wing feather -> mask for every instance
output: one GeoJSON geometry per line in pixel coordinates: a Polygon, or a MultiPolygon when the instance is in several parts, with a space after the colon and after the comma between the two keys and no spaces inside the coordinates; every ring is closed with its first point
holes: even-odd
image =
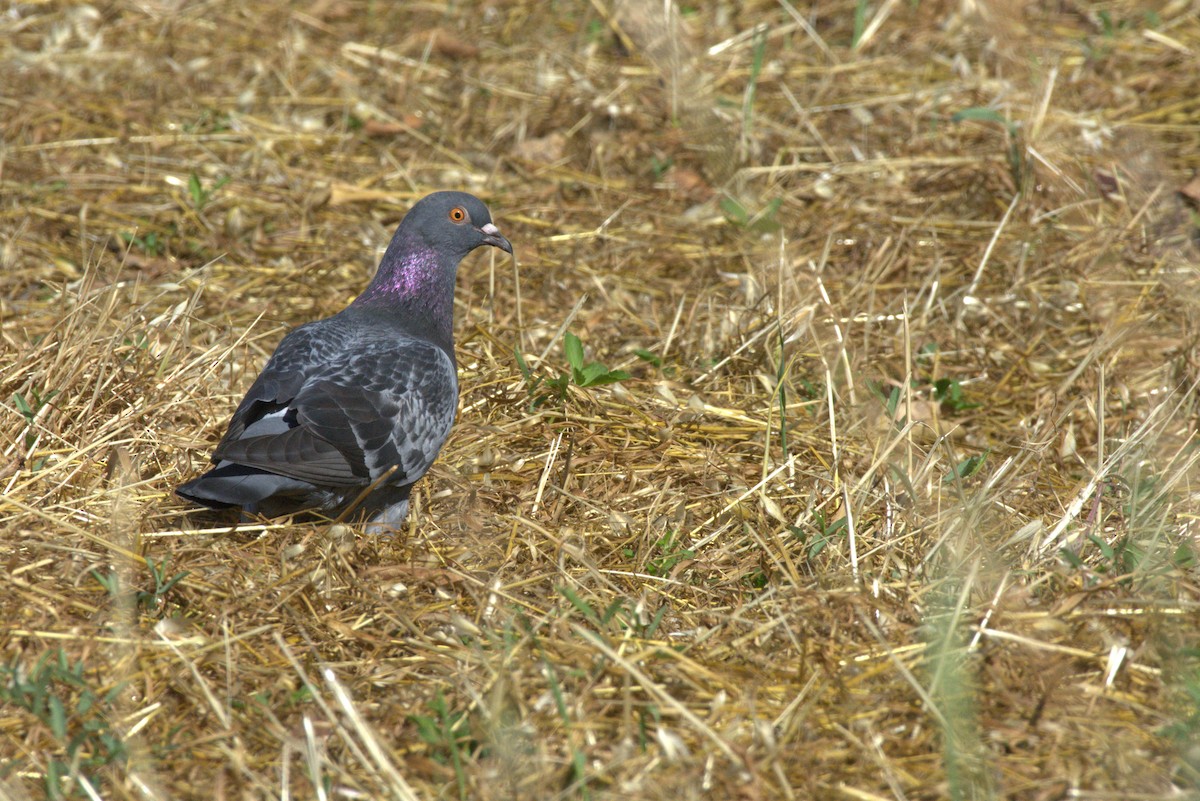
{"type": "Polygon", "coordinates": [[[413,482],[429,469],[448,433],[457,407],[457,383],[453,361],[439,347],[424,341],[403,338],[365,343],[348,358],[308,370],[288,359],[284,343],[256,381],[234,415],[228,431],[213,456],[213,462],[226,461],[266,470],[278,475],[332,487],[366,486],[395,465],[399,468],[388,482],[396,486],[413,482]]]}

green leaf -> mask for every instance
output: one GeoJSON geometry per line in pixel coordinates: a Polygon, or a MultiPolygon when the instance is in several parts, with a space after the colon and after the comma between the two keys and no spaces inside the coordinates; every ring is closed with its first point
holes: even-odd
{"type": "Polygon", "coordinates": [[[895,419],[901,396],[900,387],[894,385],[885,400],[885,407],[890,419],[895,419]]]}
{"type": "Polygon", "coordinates": [[[663,618],[668,608],[667,604],[662,604],[653,617],[643,633],[643,636],[647,638],[653,638],[660,625],[663,618]]]}
{"type": "Polygon", "coordinates": [[[163,593],[171,590],[174,586],[185,578],[190,574],[190,571],[182,571],[170,579],[162,589],[163,593]]]}
{"type": "Polygon", "coordinates": [[[866,27],[869,4],[868,0],[858,0],[855,7],[855,12],[853,21],[852,48],[857,48],[866,27]]]}
{"type": "Polygon", "coordinates": [[[565,726],[570,726],[570,720],[569,711],[557,677],[557,673],[543,650],[542,655],[543,663],[546,669],[545,674],[550,686],[551,692],[556,704],[556,707],[565,726]]]}
{"type": "Polygon", "coordinates": [[[519,346],[514,347],[514,353],[519,370],[526,381],[529,381],[531,377],[531,371],[527,363],[519,346]]]}
{"type": "Polygon", "coordinates": [[[198,175],[194,172],[190,174],[188,182],[188,191],[194,207],[198,209],[204,204],[205,193],[198,175]]]}
{"type": "Polygon", "coordinates": [[[651,364],[656,367],[662,367],[662,359],[649,350],[639,348],[634,351],[637,357],[651,364]]]}
{"type": "Polygon", "coordinates": [[[13,403],[17,406],[18,410],[29,422],[33,422],[34,413],[24,398],[18,394],[13,394],[13,403]]]}
{"type": "Polygon", "coordinates": [[[607,367],[599,363],[593,362],[586,365],[581,371],[577,371],[575,378],[577,384],[582,387],[592,386],[600,379],[608,374],[607,367]]]}
{"type": "Polygon", "coordinates": [[[951,483],[968,478],[976,474],[982,467],[991,451],[989,450],[983,453],[970,457],[959,462],[943,480],[943,483],[951,483]]]}
{"type": "Polygon", "coordinates": [[[977,408],[981,405],[966,401],[962,385],[957,379],[941,378],[934,382],[935,398],[950,410],[961,411],[977,408]]]}
{"type": "Polygon", "coordinates": [[[630,374],[623,370],[614,370],[610,371],[603,367],[604,372],[600,375],[590,381],[586,386],[600,386],[619,382],[630,378],[630,374]]]}
{"type": "Polygon", "coordinates": [[[49,718],[48,723],[55,736],[60,740],[65,740],[67,732],[66,716],[64,707],[61,699],[54,695],[51,695],[48,700],[48,704],[49,718]]]}
{"type": "Polygon", "coordinates": [[[122,681],[113,686],[109,691],[105,693],[102,699],[104,705],[109,706],[113,704],[128,685],[128,681],[122,681]]]}
{"type": "Polygon", "coordinates": [[[583,599],[578,596],[570,587],[564,586],[557,587],[559,593],[565,597],[585,618],[594,623],[599,623],[599,619],[593,608],[583,599]]]}
{"type": "Polygon", "coordinates": [[[608,624],[618,612],[622,611],[625,605],[625,601],[621,598],[617,598],[607,607],[601,619],[602,624],[608,624]]]}
{"type": "Polygon", "coordinates": [[[577,747],[572,749],[572,766],[573,778],[572,785],[578,787],[581,793],[581,797],[586,799],[590,798],[590,794],[588,790],[586,770],[586,753],[581,749],[577,747]]]}
{"type": "Polygon", "coordinates": [[[58,799],[63,798],[62,787],[64,780],[70,775],[70,771],[67,765],[60,760],[55,759],[48,762],[45,778],[45,782],[47,790],[48,796],[53,799],[58,799]]]}
{"type": "Polygon", "coordinates": [[[769,233],[779,230],[781,226],[775,218],[782,204],[782,198],[776,198],[768,202],[767,206],[752,219],[747,224],[750,230],[762,233],[769,233]]]}
{"type": "Polygon", "coordinates": [[[971,107],[954,113],[950,119],[954,122],[960,122],[966,120],[989,122],[995,122],[1003,125],[1007,125],[1008,121],[1004,116],[994,109],[986,107],[971,107]]]}
{"type": "Polygon", "coordinates": [[[954,113],[950,119],[954,122],[960,122],[966,120],[982,122],[993,122],[1003,126],[1010,138],[1016,138],[1018,129],[1016,123],[1008,119],[994,109],[983,107],[973,107],[954,113]]]}
{"type": "Polygon", "coordinates": [[[722,210],[725,214],[728,220],[738,225],[745,225],[748,219],[748,213],[744,206],[732,197],[725,196],[720,199],[719,204],[722,210]]]}
{"type": "Polygon", "coordinates": [[[1084,564],[1078,555],[1074,551],[1069,548],[1061,548],[1059,552],[1060,557],[1072,567],[1078,569],[1083,568],[1084,564]]]}
{"type": "Polygon", "coordinates": [[[418,735],[422,741],[432,746],[439,746],[443,744],[443,739],[440,731],[440,727],[432,717],[424,715],[409,715],[408,720],[415,724],[418,730],[418,735]]]}
{"type": "Polygon", "coordinates": [[[1089,533],[1088,538],[1100,551],[1103,557],[1108,561],[1113,561],[1116,553],[1112,545],[1100,538],[1090,534],[1089,533]]]}
{"type": "Polygon", "coordinates": [[[564,350],[569,365],[575,370],[581,370],[584,365],[584,357],[582,344],[580,338],[568,331],[564,336],[564,350]]]}

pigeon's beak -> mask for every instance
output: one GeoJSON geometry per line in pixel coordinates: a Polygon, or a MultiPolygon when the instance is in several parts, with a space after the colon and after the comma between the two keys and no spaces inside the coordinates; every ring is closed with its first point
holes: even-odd
{"type": "Polygon", "coordinates": [[[511,255],[513,252],[512,244],[501,234],[499,230],[494,224],[489,222],[478,229],[483,236],[483,243],[500,248],[511,255]]]}

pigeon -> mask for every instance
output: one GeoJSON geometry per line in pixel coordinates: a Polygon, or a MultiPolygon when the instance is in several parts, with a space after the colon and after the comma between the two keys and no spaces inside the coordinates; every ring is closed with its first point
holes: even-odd
{"type": "Polygon", "coordinates": [[[447,437],[456,414],[458,391],[453,340],[453,303],[457,266],[472,250],[487,244],[512,254],[512,244],[499,232],[482,200],[463,192],[436,192],[418,201],[401,221],[368,288],[346,308],[332,317],[300,326],[285,336],[235,411],[211,459],[214,467],[175,490],[182,498],[216,510],[241,507],[243,512],[271,517],[305,511],[333,517],[350,512],[363,515],[374,529],[398,526],[407,516],[411,488],[431,467],[447,437]]]}

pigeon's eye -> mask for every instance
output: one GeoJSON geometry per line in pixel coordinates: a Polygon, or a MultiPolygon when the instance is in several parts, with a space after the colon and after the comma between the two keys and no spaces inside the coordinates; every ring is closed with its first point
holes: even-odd
{"type": "Polygon", "coordinates": [[[466,211],[461,207],[455,207],[449,211],[449,216],[450,220],[456,223],[461,223],[465,221],[467,217],[466,211]]]}

